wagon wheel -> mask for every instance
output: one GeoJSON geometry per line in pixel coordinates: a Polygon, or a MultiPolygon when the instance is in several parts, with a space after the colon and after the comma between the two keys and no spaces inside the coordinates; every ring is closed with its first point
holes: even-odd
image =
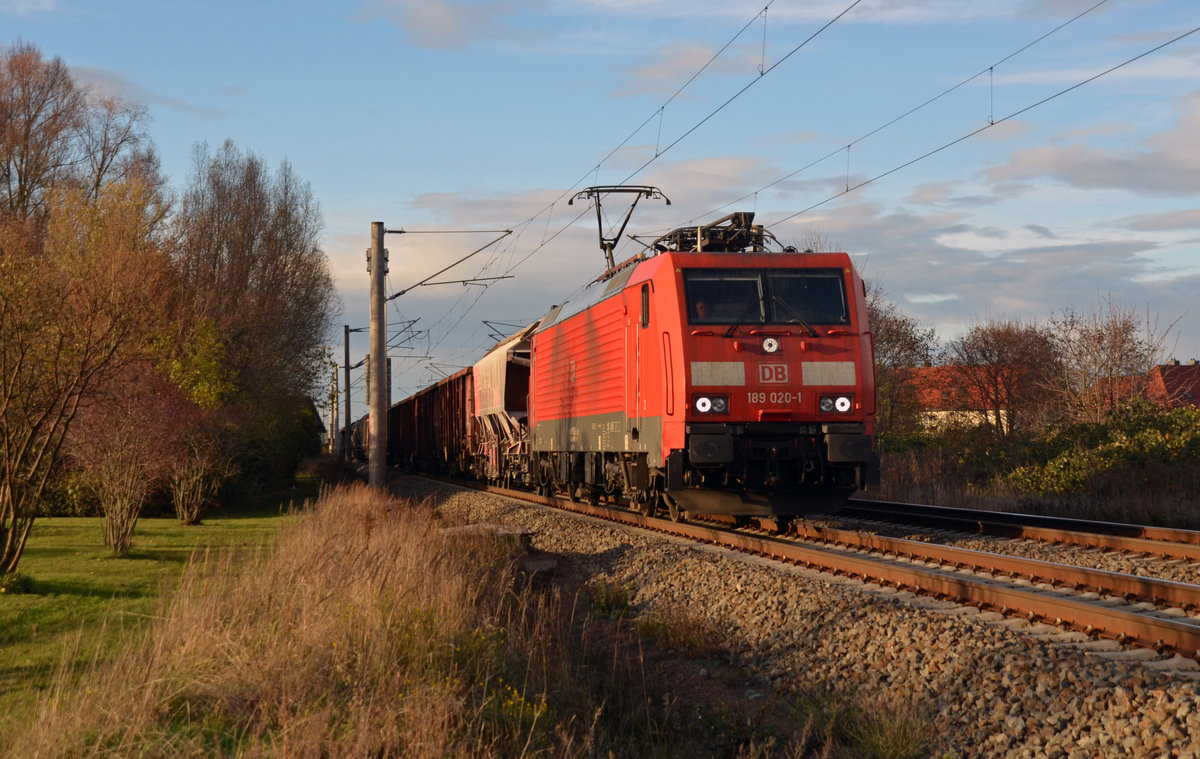
{"type": "Polygon", "coordinates": [[[567,482],[567,492],[569,500],[574,503],[579,502],[579,488],[575,482],[567,482]]]}
{"type": "Polygon", "coordinates": [[[548,497],[552,496],[554,491],[553,478],[548,476],[542,459],[532,459],[530,466],[531,471],[530,475],[534,484],[535,491],[539,496],[548,497]]]}
{"type": "Polygon", "coordinates": [[[652,517],[656,510],[657,501],[659,497],[655,490],[647,494],[643,492],[638,494],[636,505],[636,510],[642,515],[648,517],[652,517]]]}

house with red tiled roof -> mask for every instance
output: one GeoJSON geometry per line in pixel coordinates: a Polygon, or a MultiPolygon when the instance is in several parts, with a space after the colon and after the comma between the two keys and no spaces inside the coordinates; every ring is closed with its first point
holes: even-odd
{"type": "Polygon", "coordinates": [[[970,381],[963,367],[955,366],[924,366],[904,370],[904,381],[911,383],[919,410],[921,420],[926,428],[935,430],[953,426],[980,426],[998,421],[1001,426],[1007,426],[1007,408],[996,408],[996,404],[985,399],[976,384],[970,381]]]}
{"type": "Polygon", "coordinates": [[[1149,375],[1146,390],[1146,399],[1167,409],[1185,406],[1200,406],[1200,363],[1193,359],[1182,365],[1177,359],[1163,365],[1154,366],[1149,375]]]}
{"type": "MultiPolygon", "coordinates": [[[[935,430],[953,426],[978,426],[998,423],[1007,429],[1008,411],[1002,398],[998,400],[987,399],[963,366],[927,366],[905,370],[904,381],[911,383],[922,422],[927,429],[935,430]]],[[[1190,405],[1200,407],[1200,362],[1193,359],[1185,364],[1176,361],[1152,367],[1144,383],[1127,378],[1121,382],[1126,394],[1141,392],[1148,401],[1169,409],[1190,405]]]]}

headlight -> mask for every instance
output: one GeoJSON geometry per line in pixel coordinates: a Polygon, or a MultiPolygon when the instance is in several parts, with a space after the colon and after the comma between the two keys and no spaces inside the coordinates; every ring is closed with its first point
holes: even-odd
{"type": "Polygon", "coordinates": [[[696,412],[703,414],[728,414],[728,397],[721,395],[712,395],[710,396],[696,396],[694,400],[693,406],[696,412]]]}
{"type": "Polygon", "coordinates": [[[852,398],[849,396],[820,396],[818,403],[818,408],[821,413],[846,413],[852,410],[852,398]]]}

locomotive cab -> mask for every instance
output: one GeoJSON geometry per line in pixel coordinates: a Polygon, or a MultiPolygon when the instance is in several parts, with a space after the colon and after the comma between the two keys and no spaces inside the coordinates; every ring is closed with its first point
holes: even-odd
{"type": "Polygon", "coordinates": [[[673,252],[679,307],[685,410],[680,446],[665,453],[666,494],[687,511],[742,514],[798,514],[837,508],[852,492],[878,480],[878,464],[873,449],[874,380],[861,282],[844,253],[766,253],[762,251],[689,251],[673,252]]]}
{"type": "Polygon", "coordinates": [[[660,308],[674,307],[679,345],[663,360],[682,369],[674,379],[683,403],[682,424],[666,426],[662,467],[665,494],[681,508],[695,512],[746,514],[802,514],[837,508],[855,491],[878,480],[878,461],[874,451],[875,380],[863,284],[846,253],[768,252],[764,244],[769,235],[751,223],[753,214],[733,214],[709,226],[679,228],[656,241],[660,256],[670,259],[670,281],[660,281],[660,308]]]}
{"type": "Polygon", "coordinates": [[[677,519],[685,512],[786,517],[837,508],[851,493],[871,481],[877,468],[872,444],[875,386],[863,286],[847,254],[766,250],[767,233],[752,224],[753,213],[736,213],[706,226],[681,228],[656,240],[644,252],[611,267],[585,289],[581,298],[540,322],[530,342],[530,475],[538,490],[594,500],[613,499],[648,514],[663,506],[677,519]]]}

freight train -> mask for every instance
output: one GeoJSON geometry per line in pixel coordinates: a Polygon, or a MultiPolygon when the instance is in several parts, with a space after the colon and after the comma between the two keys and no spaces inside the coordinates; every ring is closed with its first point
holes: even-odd
{"type": "MultiPolygon", "coordinates": [[[[476,363],[392,406],[388,412],[388,454],[391,465],[437,471],[637,510],[650,516],[661,509],[677,520],[693,513],[783,517],[836,509],[854,492],[878,481],[878,460],[873,447],[875,392],[873,353],[863,282],[847,254],[803,252],[783,247],[746,212],[731,214],[711,223],[672,230],[623,263],[613,264],[613,238],[600,237],[609,267],[575,302],[553,308],[545,316],[500,342],[476,363]]],[[[631,188],[593,188],[595,196],[631,188]]],[[[658,189],[638,186],[647,198],[658,189]]]]}

